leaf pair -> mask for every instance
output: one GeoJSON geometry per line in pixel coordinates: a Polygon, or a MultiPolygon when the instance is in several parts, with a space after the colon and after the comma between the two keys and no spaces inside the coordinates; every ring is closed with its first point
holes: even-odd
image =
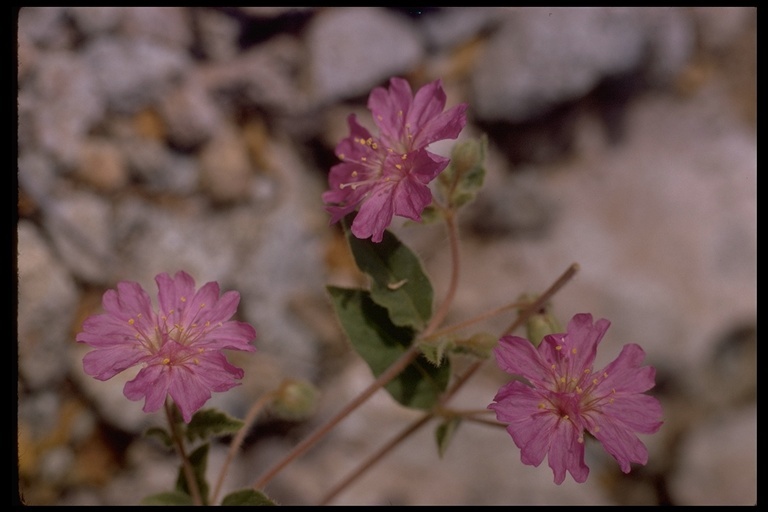
{"type": "MultiPolygon", "coordinates": [[[[349,230],[353,214],[344,219],[345,234],[357,266],[371,278],[370,290],[352,289],[329,286],[328,290],[341,325],[355,350],[368,364],[375,376],[379,376],[408,350],[431,317],[433,293],[431,284],[415,254],[389,231],[385,231],[382,241],[378,243],[356,238],[349,230]]],[[[448,364],[437,366],[420,356],[384,387],[398,403],[411,408],[429,410],[435,405],[448,384],[450,369],[448,364]]]]}

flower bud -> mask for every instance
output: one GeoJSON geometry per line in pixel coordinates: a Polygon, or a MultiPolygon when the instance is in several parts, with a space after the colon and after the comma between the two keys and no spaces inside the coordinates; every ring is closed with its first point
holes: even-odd
{"type": "Polygon", "coordinates": [[[310,383],[302,380],[292,379],[285,379],[277,390],[275,398],[271,405],[271,409],[272,413],[283,419],[291,421],[299,421],[308,418],[314,411],[316,407],[318,391],[316,387],[310,383]]]}

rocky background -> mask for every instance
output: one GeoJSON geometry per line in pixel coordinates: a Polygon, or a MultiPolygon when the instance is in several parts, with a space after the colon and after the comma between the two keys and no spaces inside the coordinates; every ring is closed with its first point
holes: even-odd
{"type": "MultiPolygon", "coordinates": [[[[469,102],[469,122],[463,136],[489,135],[486,187],[463,213],[461,287],[448,321],[452,324],[546,287],[574,261],[582,269],[552,302],[563,323],[580,311],[612,320],[598,362],[608,363],[628,341],[641,344],[658,372],[655,390],[665,409],[665,426],[647,439],[651,462],[625,476],[598,445],[588,445],[589,481],[554,485],[550,468],[523,466],[513,442],[502,429],[464,423],[442,460],[436,454],[433,425],[413,436],[336,498],[332,503],[372,505],[631,504],[756,504],[756,12],[754,8],[250,8],[22,8],[18,13],[18,482],[22,502],[32,505],[135,505],[146,495],[173,487],[177,460],[141,432],[164,419],[121,396],[127,374],[102,383],[82,374],[81,358],[87,350],[73,341],[85,316],[99,312],[101,295],[121,280],[135,280],[155,294],[154,274],[185,269],[201,284],[212,279],[242,295],[239,317],[257,327],[256,353],[231,358],[247,371],[243,385],[208,402],[241,417],[256,398],[288,376],[311,380],[322,392],[317,414],[307,421],[290,423],[265,416],[255,427],[227,479],[226,490],[246,487],[322,420],[336,412],[371,381],[370,371],[351,351],[333,316],[324,285],[360,285],[337,226],[329,226],[320,198],[350,111],[365,117],[367,93],[394,75],[407,77],[415,87],[441,77],[451,104],[469,102]]],[[[266,489],[280,504],[312,504],[418,414],[399,407],[381,391],[310,452],[287,467],[266,489]]],[[[422,257],[439,299],[447,286],[449,257],[443,227],[396,224],[392,229],[422,257]]],[[[456,407],[485,408],[507,377],[490,364],[454,400],[456,407]]],[[[212,480],[222,465],[227,444],[214,444],[208,463],[212,480]]],[[[509,317],[489,321],[488,330],[500,330],[511,322],[509,317]]]]}

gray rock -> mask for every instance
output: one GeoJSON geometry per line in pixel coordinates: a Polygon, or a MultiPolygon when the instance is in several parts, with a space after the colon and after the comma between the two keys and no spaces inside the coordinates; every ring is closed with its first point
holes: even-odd
{"type": "Polygon", "coordinates": [[[184,82],[170,91],[161,98],[159,105],[160,114],[165,122],[169,142],[174,145],[183,149],[193,148],[206,141],[218,130],[222,121],[220,112],[200,80],[196,79],[196,75],[190,74],[184,82]]]}
{"type": "Polygon", "coordinates": [[[130,39],[147,39],[159,43],[172,51],[176,51],[182,54],[188,52],[195,39],[191,11],[198,8],[170,6],[161,7],[141,6],[132,6],[125,9],[119,33],[130,39]]]}
{"type": "Polygon", "coordinates": [[[201,79],[213,97],[220,101],[224,108],[233,111],[242,107],[251,108],[255,106],[275,114],[305,112],[308,101],[307,95],[298,78],[302,75],[302,69],[306,66],[302,48],[299,41],[291,35],[282,35],[271,39],[244,52],[234,59],[201,66],[198,70],[201,79]]]}
{"type": "Polygon", "coordinates": [[[65,52],[50,52],[40,56],[30,78],[31,82],[19,95],[26,97],[19,102],[19,115],[22,132],[30,131],[29,142],[35,144],[39,149],[51,153],[63,167],[71,167],[77,164],[80,140],[104,114],[105,103],[94,82],[89,68],[79,54],[65,52]]]}
{"type": "Polygon", "coordinates": [[[476,116],[482,120],[520,122],[539,114],[559,103],[585,94],[605,76],[625,73],[639,66],[645,54],[646,36],[642,10],[629,8],[578,8],[508,8],[501,26],[488,42],[487,47],[477,61],[471,76],[473,105],[476,116]]]}
{"type": "Polygon", "coordinates": [[[503,9],[492,7],[442,7],[437,12],[425,14],[420,20],[428,46],[438,50],[449,50],[469,41],[495,26],[503,16],[503,9]]]}
{"type": "Polygon", "coordinates": [[[76,309],[78,297],[74,282],[67,268],[56,258],[43,237],[30,221],[21,220],[18,225],[18,317],[19,373],[28,388],[34,390],[60,384],[67,374],[66,354],[73,343],[70,334],[72,319],[76,309]]]}
{"type": "Polygon", "coordinates": [[[71,47],[74,39],[72,31],[66,26],[66,15],[67,7],[60,7],[47,6],[43,7],[24,7],[19,11],[18,22],[18,30],[33,41],[37,45],[50,49],[61,49],[71,47]]]}
{"type": "Polygon", "coordinates": [[[109,107],[117,112],[130,114],[158,100],[187,69],[190,63],[188,56],[164,45],[147,39],[109,38],[97,38],[86,46],[82,53],[89,67],[88,79],[93,81],[100,90],[100,96],[105,98],[109,107]]]}
{"type": "Polygon", "coordinates": [[[305,40],[310,58],[311,81],[314,98],[321,103],[367,94],[373,87],[395,75],[402,75],[413,71],[424,56],[423,41],[411,22],[406,18],[380,8],[362,7],[329,9],[319,13],[313,18],[307,30],[305,40]]]}
{"type": "Polygon", "coordinates": [[[117,29],[125,14],[127,8],[123,7],[105,6],[89,6],[87,7],[70,7],[67,11],[67,15],[71,18],[83,37],[90,38],[113,31],[117,29]]]}
{"type": "Polygon", "coordinates": [[[73,275],[91,283],[108,282],[114,269],[115,258],[111,224],[112,214],[109,204],[105,198],[82,192],[73,192],[51,201],[51,206],[44,211],[43,226],[53,242],[57,255],[73,275]]]}
{"type": "Polygon", "coordinates": [[[681,505],[701,506],[732,505],[752,506],[758,503],[757,458],[758,450],[757,411],[755,406],[749,406],[737,411],[731,411],[696,424],[690,436],[682,440],[681,455],[678,468],[671,480],[671,491],[681,505]]]}

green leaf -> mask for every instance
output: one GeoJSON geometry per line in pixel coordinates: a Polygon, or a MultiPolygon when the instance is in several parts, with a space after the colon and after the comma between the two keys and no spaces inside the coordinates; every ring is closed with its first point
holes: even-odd
{"type": "Polygon", "coordinates": [[[221,436],[237,432],[244,425],[243,421],[230,416],[225,413],[215,409],[201,409],[195,413],[186,429],[186,436],[189,441],[194,441],[198,438],[202,440],[206,440],[215,436],[221,436]]]}
{"type": "MultiPolygon", "coordinates": [[[[347,289],[329,286],[328,290],[333,302],[335,310],[342,326],[356,352],[366,361],[375,376],[380,375],[408,349],[414,338],[415,334],[411,328],[398,326],[391,321],[385,309],[373,301],[370,292],[356,289],[347,289]]],[[[427,410],[433,407],[446,387],[450,376],[450,368],[448,364],[438,367],[434,365],[421,355],[385,387],[395,400],[401,404],[408,407],[427,410]]]]}
{"type": "Polygon", "coordinates": [[[395,325],[422,330],[426,325],[432,313],[433,290],[430,281],[422,269],[421,262],[413,252],[389,231],[385,231],[381,242],[375,243],[368,239],[359,239],[352,234],[349,228],[351,221],[351,215],[344,220],[345,233],[352,253],[359,268],[371,278],[371,298],[378,304],[386,308],[392,321],[395,325]]]}
{"type": "Polygon", "coordinates": [[[442,458],[455,434],[461,421],[461,417],[453,417],[445,420],[437,427],[435,432],[439,457],[442,458]]]}
{"type": "MultiPolygon", "coordinates": [[[[209,444],[205,442],[189,455],[189,461],[192,466],[195,479],[198,485],[204,506],[208,504],[208,497],[209,487],[205,477],[209,444]]],[[[185,493],[191,496],[192,494],[188,486],[183,467],[183,464],[179,470],[176,485],[176,490],[182,493],[185,493]]]]}
{"type": "Polygon", "coordinates": [[[190,495],[177,491],[170,492],[163,492],[148,496],[141,500],[141,505],[181,506],[193,506],[194,502],[190,495]]]}
{"type": "Polygon", "coordinates": [[[150,438],[157,438],[161,442],[168,448],[173,448],[173,442],[171,436],[167,430],[163,428],[159,427],[151,427],[145,431],[144,436],[150,438]]]}
{"type": "Polygon", "coordinates": [[[445,358],[446,351],[450,350],[453,346],[454,343],[452,337],[442,336],[433,340],[420,342],[419,347],[425,358],[435,366],[440,366],[445,358]]]}
{"type": "Polygon", "coordinates": [[[243,490],[235,491],[223,498],[221,505],[224,506],[273,506],[277,504],[267,497],[264,493],[250,489],[245,489],[243,490]]]}

